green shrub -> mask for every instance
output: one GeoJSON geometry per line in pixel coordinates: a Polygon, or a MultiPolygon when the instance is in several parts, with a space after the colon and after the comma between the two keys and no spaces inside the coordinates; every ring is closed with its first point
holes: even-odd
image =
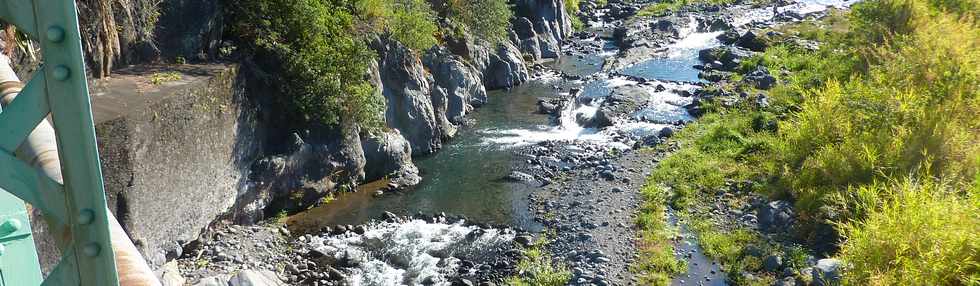
{"type": "Polygon", "coordinates": [[[342,122],[355,123],[370,129],[380,127],[382,100],[365,78],[368,66],[374,60],[374,56],[362,39],[353,36],[354,18],[348,9],[350,2],[341,0],[260,0],[243,2],[229,6],[230,30],[247,50],[256,55],[255,62],[266,82],[279,90],[281,96],[277,102],[285,108],[286,117],[299,124],[318,122],[329,125],[335,125],[342,122]]]}
{"type": "Polygon", "coordinates": [[[510,26],[510,21],[513,16],[513,12],[511,7],[506,0],[447,0],[449,18],[461,25],[467,30],[475,35],[492,43],[496,43],[507,40],[510,26]]]}
{"type": "Polygon", "coordinates": [[[414,51],[423,51],[437,44],[437,34],[439,30],[435,13],[429,3],[425,0],[346,0],[355,2],[353,6],[360,20],[359,25],[369,31],[376,33],[388,33],[396,40],[414,51]]]}
{"type": "Polygon", "coordinates": [[[856,285],[977,285],[980,281],[980,237],[976,234],[980,228],[980,194],[974,191],[964,197],[955,189],[934,182],[907,180],[890,184],[873,184],[860,187],[857,192],[864,193],[867,200],[860,202],[859,208],[868,209],[866,219],[853,220],[841,226],[845,240],[840,253],[841,258],[853,268],[846,272],[845,283],[856,285]]]}
{"type": "Polygon", "coordinates": [[[394,0],[389,2],[390,16],[388,23],[387,28],[394,38],[411,49],[417,51],[422,51],[430,48],[438,43],[436,36],[439,29],[436,23],[436,16],[426,0],[394,0]]]}

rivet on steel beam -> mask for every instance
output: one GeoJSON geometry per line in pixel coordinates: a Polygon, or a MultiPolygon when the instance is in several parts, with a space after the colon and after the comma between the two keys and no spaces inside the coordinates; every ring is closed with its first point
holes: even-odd
{"type": "Polygon", "coordinates": [[[70,74],[70,70],[67,67],[63,66],[58,66],[54,68],[53,73],[54,78],[62,81],[67,80],[70,74]]]}
{"type": "Polygon", "coordinates": [[[6,235],[15,232],[21,228],[21,223],[18,219],[12,218],[10,218],[6,220],[1,224],[0,225],[0,232],[4,235],[6,235]]]}
{"type": "Polygon", "coordinates": [[[58,26],[52,26],[47,29],[46,34],[47,39],[52,42],[59,43],[63,41],[65,36],[65,34],[64,29],[58,26]]]}
{"type": "Polygon", "coordinates": [[[97,243],[89,243],[83,247],[83,252],[86,256],[90,257],[94,257],[99,255],[101,248],[97,243]]]}
{"type": "Polygon", "coordinates": [[[82,225],[87,225],[93,222],[95,216],[94,212],[90,209],[85,209],[81,210],[77,218],[77,222],[82,225]]]}

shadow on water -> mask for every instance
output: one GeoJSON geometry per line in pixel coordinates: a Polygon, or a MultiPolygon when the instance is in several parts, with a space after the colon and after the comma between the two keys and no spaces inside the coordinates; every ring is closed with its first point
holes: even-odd
{"type": "Polygon", "coordinates": [[[508,91],[491,91],[487,104],[469,115],[475,124],[461,128],[455,140],[448,141],[438,153],[415,159],[424,179],[414,190],[388,194],[377,198],[373,196],[374,191],[384,186],[384,182],[363,185],[358,192],[343,194],[334,201],[290,218],[289,222],[307,228],[342,224],[358,224],[381,217],[385,211],[406,216],[417,213],[433,214],[442,212],[452,215],[461,215],[479,222],[501,224],[533,230],[540,228],[528,211],[529,202],[527,198],[533,187],[504,180],[517,156],[507,144],[497,144],[485,141],[487,135],[495,130],[540,128],[549,125],[549,117],[536,113],[536,102],[538,97],[556,96],[557,92],[552,86],[552,81],[533,81],[508,91]]]}

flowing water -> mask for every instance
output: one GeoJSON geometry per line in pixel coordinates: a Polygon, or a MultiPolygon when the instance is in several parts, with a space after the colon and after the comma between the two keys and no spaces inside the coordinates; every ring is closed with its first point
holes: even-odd
{"type": "MultiPolygon", "coordinates": [[[[606,51],[593,55],[565,56],[549,65],[569,75],[581,76],[583,80],[566,81],[554,74],[545,74],[511,90],[490,92],[488,103],[469,115],[475,123],[460,129],[458,135],[434,155],[416,159],[424,180],[413,190],[374,198],[371,190],[384,186],[385,182],[377,182],[363,186],[361,191],[340,196],[337,200],[293,217],[288,222],[306,229],[317,229],[321,226],[364,223],[390,212],[402,215],[444,213],[464,216],[476,221],[534,230],[541,229],[528,211],[530,186],[504,181],[514,163],[520,160],[512,150],[517,147],[549,140],[584,140],[607,143],[614,147],[629,148],[610,139],[612,134],[631,133],[639,137],[656,132],[676,122],[694,120],[683,107],[692,99],[676,94],[676,90],[694,91],[700,81],[696,68],[698,51],[719,44],[715,38],[720,32],[698,33],[696,20],[682,30],[682,38],[668,48],[665,53],[622,70],[622,74],[645,79],[653,83],[640,84],[627,78],[600,74],[602,60],[615,54],[613,45],[603,42],[606,51]],[[632,114],[633,120],[600,130],[579,126],[579,119],[591,117],[612,90],[624,86],[638,86],[648,95],[648,107],[632,114]],[[536,113],[538,98],[568,97],[572,87],[582,90],[562,111],[556,123],[549,116],[536,113]],[[656,85],[663,85],[667,90],[656,91],[656,85]]],[[[479,239],[463,239],[475,230],[460,224],[427,223],[423,221],[411,221],[406,223],[370,223],[364,236],[345,235],[320,239],[320,243],[335,256],[354,257],[363,261],[349,279],[355,285],[417,285],[427,281],[442,285],[449,272],[456,270],[456,261],[435,258],[449,250],[466,255],[489,255],[478,251],[514,238],[506,233],[483,233],[479,239]]],[[[688,261],[688,273],[672,282],[676,285],[724,285],[724,275],[713,262],[702,254],[693,235],[671,215],[671,222],[681,230],[682,238],[677,255],[688,261]]],[[[845,6],[852,2],[833,0],[806,0],[782,8],[806,12],[821,10],[828,5],[845,6]]],[[[736,25],[773,18],[771,9],[747,9],[736,25]]],[[[591,23],[594,28],[604,24],[591,23]]]]}

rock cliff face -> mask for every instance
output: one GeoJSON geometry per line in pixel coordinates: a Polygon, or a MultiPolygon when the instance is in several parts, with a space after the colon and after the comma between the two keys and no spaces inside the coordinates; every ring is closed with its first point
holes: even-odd
{"type": "Polygon", "coordinates": [[[518,35],[518,40],[513,43],[519,47],[521,51],[537,59],[536,55],[540,55],[540,58],[558,58],[561,54],[561,43],[574,33],[570,17],[564,8],[564,0],[521,0],[517,2],[518,17],[514,24],[514,28],[518,35]]]}
{"type": "Polygon", "coordinates": [[[431,97],[432,89],[431,84],[433,80],[431,75],[424,70],[420,59],[407,48],[398,42],[387,39],[380,39],[372,43],[379,55],[378,66],[381,82],[379,88],[384,96],[386,105],[385,112],[385,121],[388,126],[399,130],[411,145],[414,155],[422,155],[431,153],[441,148],[441,139],[447,130],[437,120],[431,97]]]}
{"type": "MultiPolygon", "coordinates": [[[[195,71],[181,71],[186,80],[161,85],[158,101],[141,101],[139,106],[109,98],[99,101],[98,84],[93,94],[96,117],[103,116],[99,124],[100,149],[110,205],[146,257],[155,265],[180,255],[184,245],[196,239],[207,226],[219,219],[230,219],[242,223],[254,222],[282,210],[299,210],[315,203],[330,192],[352,188],[357,183],[387,178],[396,187],[414,186],[420,182],[419,171],[411,158],[440,150],[444,141],[454,136],[468,114],[488,101],[487,90],[509,88],[529,81],[529,69],[525,58],[558,57],[562,41],[571,34],[571,26],[561,0],[519,1],[520,15],[510,41],[492,44],[468,35],[427,51],[415,52],[390,39],[378,39],[371,45],[378,53],[377,64],[368,75],[385,101],[384,115],[386,128],[370,133],[349,122],[341,128],[318,126],[296,131],[281,130],[279,111],[270,110],[273,92],[251,85],[248,64],[239,69],[221,67],[215,76],[195,71]],[[168,110],[166,117],[158,118],[154,110],[168,110]],[[107,110],[116,104],[123,104],[118,110],[107,110]]],[[[207,0],[202,6],[175,4],[166,6],[163,23],[189,33],[194,40],[160,44],[174,53],[162,56],[180,56],[192,60],[207,60],[213,52],[222,28],[217,2],[207,0]],[[180,10],[201,9],[206,28],[199,30],[180,24],[180,10]]],[[[131,80],[118,76],[111,80],[122,80],[121,85],[144,79],[154,71],[144,71],[131,80]]],[[[161,57],[154,45],[145,57],[161,57]]],[[[127,91],[135,88],[105,87],[109,90],[127,91]]],[[[56,252],[51,252],[47,260],[56,261],[56,252]]],[[[134,58],[145,59],[133,50],[134,58]]]]}

